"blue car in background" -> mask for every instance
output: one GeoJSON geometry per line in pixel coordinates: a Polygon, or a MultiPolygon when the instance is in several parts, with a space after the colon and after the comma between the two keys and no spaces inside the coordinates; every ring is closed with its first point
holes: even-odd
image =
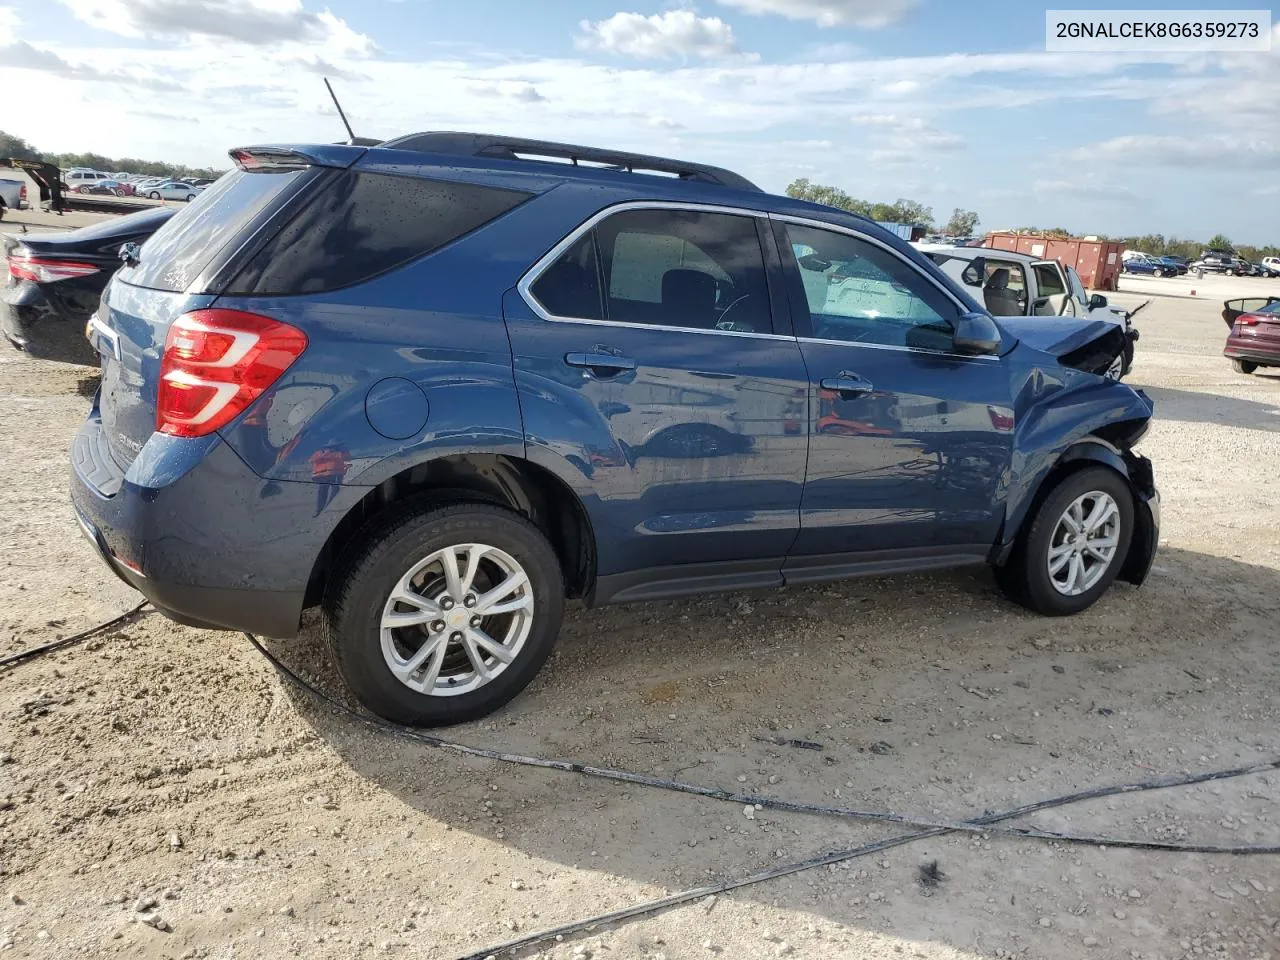
{"type": "Polygon", "coordinates": [[[1124,334],[1116,324],[1084,318],[993,318],[924,256],[873,222],[842,211],[766,193],[731,171],[660,157],[494,136],[428,133],[376,145],[270,145],[232,151],[236,167],[159,229],[114,277],[88,330],[102,363],[102,386],[72,448],[72,500],[81,526],[108,565],[175,621],[294,637],[303,608],[319,604],[342,675],[363,704],[396,722],[434,726],[481,717],[516,696],[549,657],[567,597],[602,604],[988,563],[1008,596],[1045,615],[1071,614],[1091,606],[1116,578],[1142,583],[1158,543],[1159,503],[1150,463],[1131,449],[1147,428],[1153,404],[1142,392],[1104,376],[1124,334]]]}
{"type": "Polygon", "coordinates": [[[1142,275],[1150,275],[1162,277],[1171,277],[1186,273],[1187,269],[1186,265],[1171,257],[1155,257],[1144,254],[1136,254],[1123,261],[1123,272],[1142,275]]]}

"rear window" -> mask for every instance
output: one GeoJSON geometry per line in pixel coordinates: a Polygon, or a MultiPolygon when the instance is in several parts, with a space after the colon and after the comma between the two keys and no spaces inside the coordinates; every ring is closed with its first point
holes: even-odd
{"type": "Polygon", "coordinates": [[[296,182],[306,171],[260,172],[235,171],[208,188],[155,233],[143,246],[139,265],[120,270],[121,279],[132,285],[169,291],[185,291],[226,244],[232,240],[274,199],[296,182]]]}
{"type": "Polygon", "coordinates": [[[352,171],[342,171],[270,241],[260,249],[230,284],[226,293],[261,295],[285,295],[323,292],[357,284],[435,250],[497,218],[532,196],[528,193],[476,185],[352,171]]]}

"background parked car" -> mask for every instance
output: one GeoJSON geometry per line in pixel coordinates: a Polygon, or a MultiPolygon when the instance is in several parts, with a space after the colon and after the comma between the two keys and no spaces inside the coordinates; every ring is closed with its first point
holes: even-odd
{"type": "Polygon", "coordinates": [[[1122,266],[1122,272],[1168,277],[1176,276],[1187,272],[1187,265],[1174,257],[1157,257],[1138,252],[1125,257],[1122,266]]]}
{"type": "Polygon", "coordinates": [[[64,188],[67,192],[90,193],[88,188],[105,180],[112,179],[112,175],[104,172],[78,168],[66,171],[63,176],[64,188]]]}
{"type": "Polygon", "coordinates": [[[993,316],[1078,317],[1104,321],[1115,325],[1125,336],[1117,345],[1117,352],[1108,375],[1120,380],[1132,367],[1138,332],[1131,325],[1129,312],[1110,306],[1103,295],[1089,296],[1076,270],[1055,260],[1045,260],[1026,254],[985,247],[951,247],[944,245],[914,244],[956,282],[971,289],[993,316]]]}
{"type": "Polygon", "coordinates": [[[170,180],[156,185],[144,188],[146,196],[154,200],[175,200],[190,201],[201,192],[201,188],[195,187],[182,181],[170,180]]]}
{"type": "Polygon", "coordinates": [[[1260,267],[1264,275],[1275,277],[1280,277],[1280,257],[1264,257],[1260,263],[1260,267]]]}
{"type": "Polygon", "coordinates": [[[116,180],[104,180],[92,185],[79,187],[79,192],[83,193],[121,197],[133,196],[135,192],[134,186],[127,182],[116,180]]]}
{"type": "Polygon", "coordinates": [[[1122,272],[1143,275],[1163,275],[1163,267],[1159,260],[1146,254],[1140,253],[1135,253],[1123,260],[1122,272]]]}
{"type": "Polygon", "coordinates": [[[1203,252],[1200,258],[1189,265],[1189,269],[1192,274],[1199,277],[1207,273],[1220,273],[1235,276],[1239,271],[1237,259],[1233,251],[1211,249],[1203,252]]]}
{"type": "Polygon", "coordinates": [[[1280,367],[1280,300],[1271,299],[1269,303],[1255,310],[1237,315],[1232,324],[1223,354],[1231,359],[1235,371],[1244,374],[1251,374],[1259,367],[1280,367]]]}
{"type": "Polygon", "coordinates": [[[42,358],[96,365],[97,359],[84,335],[85,322],[97,307],[109,279],[122,264],[118,253],[125,243],[142,243],[178,211],[174,208],[159,208],[114,218],[91,226],[62,233],[8,235],[0,236],[0,249],[8,258],[7,284],[0,288],[0,328],[13,345],[42,358]]]}

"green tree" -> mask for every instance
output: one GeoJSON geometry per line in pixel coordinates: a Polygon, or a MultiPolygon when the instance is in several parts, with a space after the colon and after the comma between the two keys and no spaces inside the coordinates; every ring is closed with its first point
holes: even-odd
{"type": "Polygon", "coordinates": [[[932,226],[933,220],[933,212],[931,207],[909,199],[900,198],[891,205],[892,216],[884,218],[890,222],[903,223],[928,227],[932,226]]]}
{"type": "Polygon", "coordinates": [[[830,185],[814,184],[807,178],[797,178],[784,189],[788,196],[845,210],[878,221],[907,223],[928,226],[932,220],[932,209],[915,201],[901,198],[893,203],[863,201],[851,196],[841,189],[830,185]]]}
{"type": "Polygon", "coordinates": [[[1233,248],[1230,240],[1224,235],[1220,233],[1212,237],[1208,242],[1209,248],[1217,249],[1232,250],[1233,248]]]}
{"type": "Polygon", "coordinates": [[[39,152],[36,148],[22,138],[0,131],[0,159],[11,158],[30,160],[37,160],[41,159],[39,152]]]}
{"type": "Polygon", "coordinates": [[[963,237],[974,235],[980,219],[976,212],[956,207],[953,211],[952,215],[943,229],[944,233],[950,236],[963,237]]]}

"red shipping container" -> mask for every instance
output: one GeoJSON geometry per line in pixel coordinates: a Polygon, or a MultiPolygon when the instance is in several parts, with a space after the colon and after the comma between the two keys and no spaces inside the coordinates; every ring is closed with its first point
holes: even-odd
{"type": "Polygon", "coordinates": [[[1099,291],[1116,291],[1122,264],[1123,242],[1057,238],[1037,235],[997,232],[986,235],[981,246],[1018,252],[1041,259],[1057,259],[1065,266],[1074,266],[1088,290],[1099,291]]]}

